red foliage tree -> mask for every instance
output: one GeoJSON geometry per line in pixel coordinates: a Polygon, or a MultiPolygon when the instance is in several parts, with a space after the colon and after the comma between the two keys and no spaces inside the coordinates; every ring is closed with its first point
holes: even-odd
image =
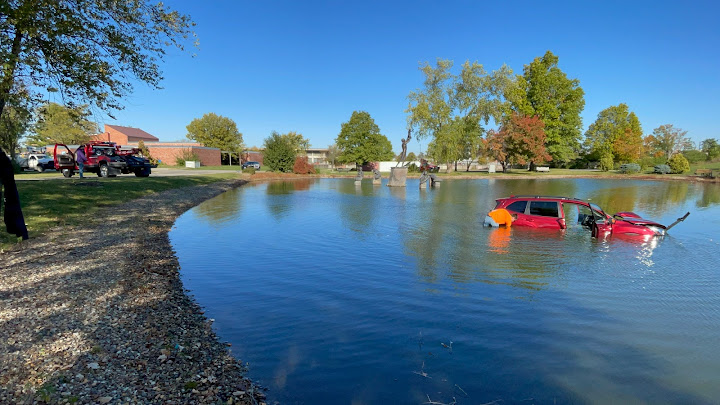
{"type": "Polygon", "coordinates": [[[486,141],[486,147],[490,155],[500,162],[505,172],[510,164],[532,164],[551,161],[552,157],[547,153],[545,145],[546,139],[544,128],[544,122],[536,116],[530,117],[514,114],[502,125],[499,132],[493,130],[489,131],[486,141]]]}
{"type": "Polygon", "coordinates": [[[306,156],[302,156],[296,158],[293,168],[293,172],[297,174],[315,174],[316,172],[314,166],[308,162],[308,158],[306,156]]]}

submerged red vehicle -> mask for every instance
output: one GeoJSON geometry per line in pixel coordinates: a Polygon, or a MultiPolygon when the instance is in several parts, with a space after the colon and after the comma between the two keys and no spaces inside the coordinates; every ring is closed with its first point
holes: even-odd
{"type": "Polygon", "coordinates": [[[591,230],[594,237],[601,237],[611,234],[616,235],[639,236],[664,236],[668,230],[688,217],[689,212],[669,226],[663,225],[652,220],[644,219],[632,212],[620,212],[611,216],[607,214],[598,206],[587,201],[575,198],[550,196],[509,196],[511,197],[497,199],[495,209],[506,209],[513,217],[512,226],[565,230],[570,225],[576,223],[591,230]]]}

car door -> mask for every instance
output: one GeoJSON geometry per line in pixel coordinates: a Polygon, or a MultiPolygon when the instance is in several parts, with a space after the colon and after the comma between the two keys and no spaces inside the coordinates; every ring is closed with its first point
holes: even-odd
{"type": "Polygon", "coordinates": [[[56,144],[54,148],[53,156],[55,168],[60,171],[66,169],[75,170],[76,166],[75,157],[71,150],[64,144],[56,144]]]}
{"type": "Polygon", "coordinates": [[[540,228],[558,229],[562,229],[562,212],[557,201],[532,200],[528,203],[526,220],[531,224],[529,226],[540,228]]]}

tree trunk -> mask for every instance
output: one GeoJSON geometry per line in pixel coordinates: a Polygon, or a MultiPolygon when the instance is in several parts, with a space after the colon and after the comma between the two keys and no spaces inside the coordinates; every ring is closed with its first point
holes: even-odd
{"type": "Polygon", "coordinates": [[[3,70],[3,76],[0,85],[0,116],[2,116],[3,111],[10,94],[14,85],[14,75],[21,48],[23,36],[22,31],[16,27],[12,45],[11,53],[3,70]]]}

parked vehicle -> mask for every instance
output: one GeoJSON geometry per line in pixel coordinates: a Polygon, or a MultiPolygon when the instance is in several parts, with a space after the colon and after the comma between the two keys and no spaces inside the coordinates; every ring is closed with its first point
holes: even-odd
{"type": "Polygon", "coordinates": [[[242,164],[242,168],[244,169],[250,167],[252,167],[259,171],[260,167],[260,163],[255,161],[247,161],[242,164]]]}
{"type": "Polygon", "coordinates": [[[50,169],[54,169],[54,161],[52,157],[42,152],[38,152],[34,153],[24,153],[16,155],[15,159],[18,164],[22,169],[27,170],[35,170],[41,172],[50,169]]]}
{"type": "Polygon", "coordinates": [[[632,212],[620,212],[611,216],[605,213],[599,206],[584,200],[573,198],[549,196],[509,196],[511,197],[497,199],[495,209],[506,209],[514,218],[512,226],[553,229],[564,230],[570,225],[569,220],[575,221],[582,226],[591,230],[593,237],[603,237],[610,234],[617,235],[663,236],[671,228],[688,217],[689,213],[668,227],[651,220],[644,219],[632,212]]]}
{"type": "Polygon", "coordinates": [[[64,177],[72,177],[79,169],[76,162],[77,150],[82,149],[88,159],[84,166],[84,172],[96,173],[100,177],[113,177],[122,174],[134,173],[138,177],[148,177],[151,173],[151,168],[157,166],[150,163],[148,159],[138,156],[139,149],[135,148],[129,149],[122,149],[115,142],[92,141],[79,146],[73,153],[67,145],[61,144],[55,144],[53,155],[55,168],[63,173],[64,177]]]}

